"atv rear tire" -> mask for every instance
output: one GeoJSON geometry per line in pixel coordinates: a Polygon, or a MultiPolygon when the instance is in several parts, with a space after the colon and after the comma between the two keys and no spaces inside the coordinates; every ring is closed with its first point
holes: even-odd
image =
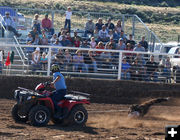
{"type": "Polygon", "coordinates": [[[87,110],[81,105],[75,105],[77,106],[73,107],[69,115],[66,119],[64,119],[63,125],[77,125],[82,126],[87,122],[88,116],[87,110]]]}
{"type": "Polygon", "coordinates": [[[13,118],[15,122],[25,122],[29,119],[28,118],[27,116],[20,116],[18,113],[19,107],[18,109],[18,104],[15,104],[12,109],[11,114],[12,114],[12,118],[13,118]]]}
{"type": "Polygon", "coordinates": [[[36,105],[38,106],[35,106],[30,110],[29,115],[29,120],[31,124],[31,125],[36,126],[46,126],[48,123],[50,119],[50,112],[48,108],[44,106],[40,105],[36,105]]]}

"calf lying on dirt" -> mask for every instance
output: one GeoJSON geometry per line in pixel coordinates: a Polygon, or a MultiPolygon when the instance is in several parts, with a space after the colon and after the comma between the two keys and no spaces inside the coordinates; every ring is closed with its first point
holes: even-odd
{"type": "Polygon", "coordinates": [[[147,113],[152,105],[157,104],[155,103],[160,103],[166,101],[170,100],[168,99],[170,98],[155,98],[157,99],[152,99],[143,103],[139,105],[134,105],[130,106],[128,114],[128,117],[137,117],[135,118],[139,117],[143,117],[146,113],[147,115],[147,113]]]}

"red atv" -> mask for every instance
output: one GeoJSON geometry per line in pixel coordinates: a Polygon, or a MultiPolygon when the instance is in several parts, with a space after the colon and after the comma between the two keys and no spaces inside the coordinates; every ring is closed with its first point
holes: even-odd
{"type": "Polygon", "coordinates": [[[43,126],[47,125],[50,119],[56,124],[70,125],[71,124],[80,125],[84,125],[86,122],[88,118],[88,114],[86,109],[84,108],[83,104],[90,104],[89,99],[89,94],[76,91],[71,91],[72,94],[67,94],[64,98],[64,99],[59,102],[58,105],[63,108],[63,114],[61,115],[65,116],[61,119],[58,119],[54,117],[55,112],[56,113],[54,109],[54,105],[50,97],[52,94],[52,92],[46,90],[46,89],[49,85],[49,83],[45,82],[47,83],[40,83],[35,89],[35,91],[19,87],[18,86],[18,90],[15,90],[14,97],[17,101],[17,103],[13,106],[12,111],[12,115],[13,119],[17,122],[19,121],[24,122],[28,121],[34,126],[43,126]]]}

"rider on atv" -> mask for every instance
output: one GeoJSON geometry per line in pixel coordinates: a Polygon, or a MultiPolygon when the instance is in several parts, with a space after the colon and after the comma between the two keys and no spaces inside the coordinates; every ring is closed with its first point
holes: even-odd
{"type": "Polygon", "coordinates": [[[54,104],[55,109],[57,113],[54,116],[54,117],[59,118],[63,117],[62,114],[62,109],[59,105],[58,107],[58,102],[62,100],[63,100],[63,99],[66,94],[66,89],[67,89],[64,77],[60,72],[60,69],[58,65],[57,64],[53,64],[51,67],[51,70],[53,74],[53,82],[51,82],[51,87],[55,88],[56,89],[53,93],[51,97],[54,104]]]}

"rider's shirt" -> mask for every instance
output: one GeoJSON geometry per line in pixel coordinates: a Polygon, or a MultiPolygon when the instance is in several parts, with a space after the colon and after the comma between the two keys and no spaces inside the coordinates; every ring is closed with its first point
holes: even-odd
{"type": "Polygon", "coordinates": [[[58,80],[55,84],[55,89],[57,90],[66,89],[67,88],[65,82],[64,76],[59,72],[55,72],[54,74],[53,72],[53,80],[54,80],[58,77],[56,76],[60,76],[60,80],[58,80]]]}

